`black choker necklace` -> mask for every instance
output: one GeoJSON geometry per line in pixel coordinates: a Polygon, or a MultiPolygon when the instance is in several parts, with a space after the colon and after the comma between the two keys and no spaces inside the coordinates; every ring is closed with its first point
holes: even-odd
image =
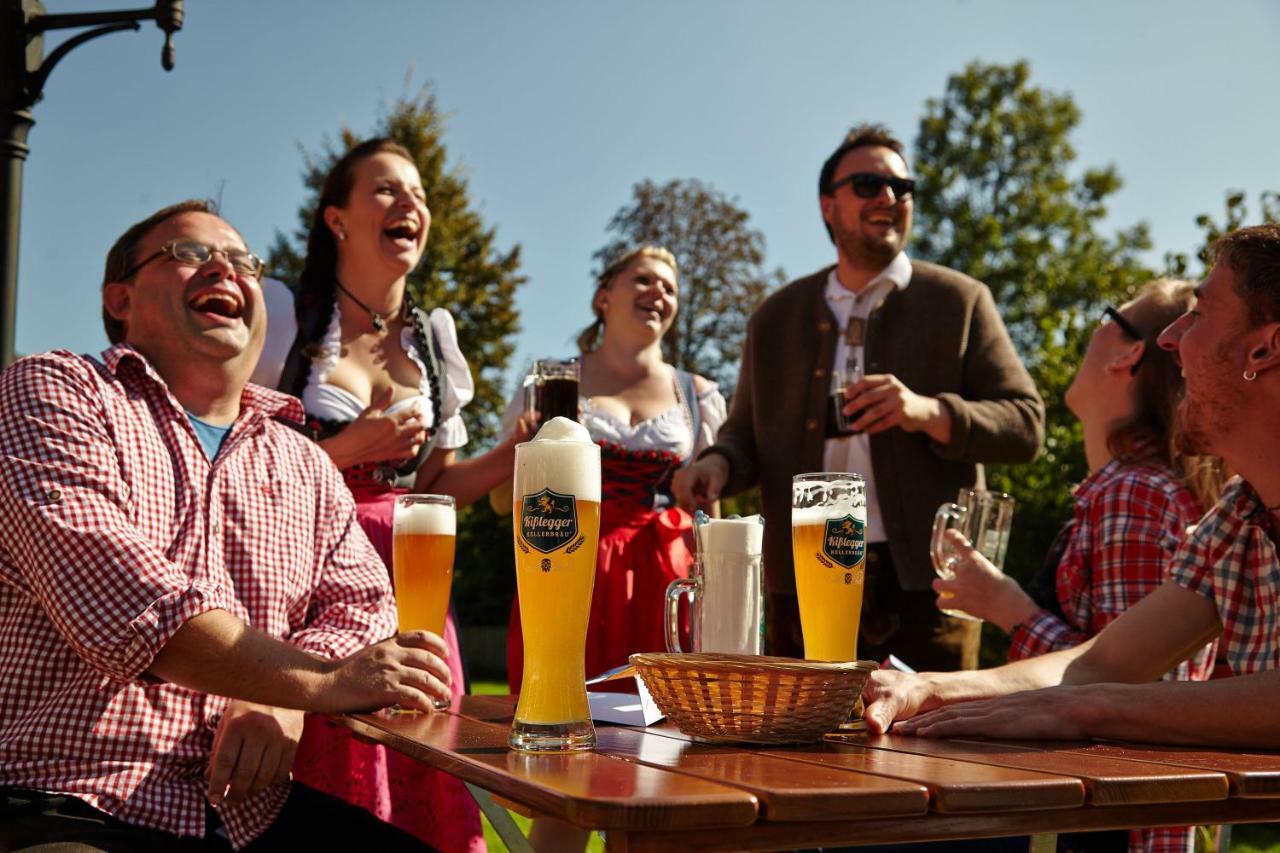
{"type": "Polygon", "coordinates": [[[381,332],[384,331],[387,325],[387,318],[395,314],[395,310],[382,314],[375,312],[346,288],[340,282],[335,279],[335,284],[339,290],[354,302],[362,309],[370,314],[372,325],[375,331],[381,332]]]}

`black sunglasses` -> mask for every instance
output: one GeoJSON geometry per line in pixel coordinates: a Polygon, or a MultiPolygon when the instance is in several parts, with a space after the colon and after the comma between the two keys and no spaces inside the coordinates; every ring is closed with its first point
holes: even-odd
{"type": "Polygon", "coordinates": [[[853,192],[859,198],[869,199],[877,197],[886,185],[890,187],[895,198],[900,199],[912,195],[914,191],[915,183],[913,179],[881,175],[876,173],[860,172],[852,174],[832,183],[829,188],[828,194],[833,194],[841,185],[850,184],[853,192]]]}
{"type": "Polygon", "coordinates": [[[1118,309],[1111,305],[1106,305],[1104,309],[1102,322],[1105,323],[1109,320],[1114,323],[1126,336],[1136,341],[1144,343],[1144,349],[1138,360],[1131,366],[1131,376],[1136,374],[1146,354],[1145,337],[1118,309]]]}

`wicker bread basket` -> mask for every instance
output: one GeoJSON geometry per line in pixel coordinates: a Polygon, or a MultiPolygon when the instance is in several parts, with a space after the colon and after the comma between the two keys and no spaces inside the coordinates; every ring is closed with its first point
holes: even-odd
{"type": "Polygon", "coordinates": [[[868,676],[878,666],[871,662],[826,663],[765,656],[714,654],[653,654],[634,654],[629,657],[660,710],[684,733],[712,742],[801,743],[817,741],[848,718],[868,676]]]}

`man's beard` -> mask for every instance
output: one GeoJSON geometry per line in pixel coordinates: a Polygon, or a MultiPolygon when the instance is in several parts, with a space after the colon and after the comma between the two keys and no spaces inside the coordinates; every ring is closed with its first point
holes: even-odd
{"type": "Polygon", "coordinates": [[[867,269],[880,269],[886,267],[901,250],[905,242],[905,234],[896,239],[877,239],[842,227],[838,224],[833,228],[836,238],[836,242],[841,254],[859,267],[867,269]]]}
{"type": "Polygon", "coordinates": [[[1214,369],[1192,384],[1203,387],[1199,394],[1192,394],[1187,389],[1178,410],[1181,423],[1177,438],[1178,449],[1185,453],[1196,455],[1217,455],[1216,447],[1221,445],[1221,439],[1230,434],[1234,424],[1238,422],[1245,407],[1245,390],[1234,383],[1238,378],[1231,370],[1225,347],[1214,360],[1214,369]]]}

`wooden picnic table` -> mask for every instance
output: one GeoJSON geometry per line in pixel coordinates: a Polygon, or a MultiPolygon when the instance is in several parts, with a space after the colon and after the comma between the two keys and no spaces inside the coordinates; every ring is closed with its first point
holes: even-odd
{"type": "MultiPolygon", "coordinates": [[[[784,747],[699,744],[667,724],[642,729],[597,724],[598,746],[594,752],[529,756],[506,747],[515,697],[463,697],[447,712],[419,715],[379,713],[342,718],[355,732],[451,774],[530,813],[543,814],[606,833],[608,851],[753,850],[1030,835],[1033,849],[1052,848],[1052,833],[1170,825],[1280,821],[1280,752],[1237,751],[1099,742],[952,740],[842,733],[815,745],[784,747]]],[[[488,814],[493,805],[480,796],[488,814]]]]}

